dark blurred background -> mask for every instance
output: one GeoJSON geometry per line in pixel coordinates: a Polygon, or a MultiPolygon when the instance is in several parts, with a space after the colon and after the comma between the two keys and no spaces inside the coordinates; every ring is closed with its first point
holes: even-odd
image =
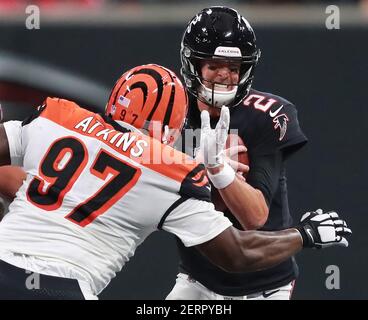
{"type": "MultiPolygon", "coordinates": [[[[364,181],[368,180],[366,165],[368,153],[367,137],[368,125],[367,87],[368,55],[368,6],[366,1],[277,1],[254,0],[222,2],[239,10],[253,24],[262,53],[261,61],[256,71],[254,87],[259,90],[274,92],[294,102],[298,108],[301,125],[311,142],[288,162],[288,177],[290,206],[296,222],[304,211],[317,208],[336,209],[349,223],[354,232],[348,249],[336,248],[324,251],[305,250],[296,257],[300,268],[300,276],[296,284],[294,299],[368,299],[368,277],[367,236],[365,229],[368,224],[368,189],[364,181]],[[340,29],[326,29],[326,6],[336,4],[340,10],[340,29]],[[340,290],[327,290],[325,283],[328,276],[325,269],[330,265],[337,265],[340,271],[340,290]]],[[[101,0],[67,1],[4,1],[0,2],[0,101],[3,107],[5,119],[22,119],[47,95],[67,97],[95,110],[103,110],[110,88],[123,71],[140,64],[159,63],[179,72],[180,64],[179,52],[181,36],[188,20],[203,7],[222,3],[203,1],[157,1],[152,0],[132,1],[105,1],[101,0]],[[27,30],[25,23],[27,16],[25,9],[28,4],[38,4],[41,13],[40,29],[27,30]]],[[[172,235],[161,232],[153,234],[138,250],[136,254],[100,297],[104,299],[163,299],[174,284],[177,271],[177,256],[172,235]]]]}

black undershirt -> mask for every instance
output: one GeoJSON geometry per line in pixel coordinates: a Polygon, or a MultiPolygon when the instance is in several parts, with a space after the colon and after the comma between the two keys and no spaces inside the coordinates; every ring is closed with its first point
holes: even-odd
{"type": "Polygon", "coordinates": [[[251,161],[251,169],[247,176],[246,181],[255,188],[261,191],[265,198],[268,207],[270,207],[271,202],[274,195],[278,187],[279,183],[280,174],[282,166],[283,160],[283,156],[281,150],[274,153],[267,155],[255,156],[251,161]]]}

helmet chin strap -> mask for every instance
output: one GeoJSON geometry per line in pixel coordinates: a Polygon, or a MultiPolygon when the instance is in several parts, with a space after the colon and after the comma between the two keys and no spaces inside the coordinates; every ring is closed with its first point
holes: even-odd
{"type": "Polygon", "coordinates": [[[225,91],[215,90],[215,85],[213,85],[213,89],[209,88],[208,88],[202,84],[201,84],[198,89],[198,96],[201,98],[210,105],[217,108],[221,108],[223,105],[227,105],[231,103],[234,99],[236,95],[237,89],[237,87],[229,91],[225,91]]]}

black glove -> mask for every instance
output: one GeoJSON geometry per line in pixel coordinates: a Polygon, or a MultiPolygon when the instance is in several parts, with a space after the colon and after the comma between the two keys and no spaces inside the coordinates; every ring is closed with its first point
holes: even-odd
{"type": "Polygon", "coordinates": [[[347,247],[348,243],[346,236],[350,235],[352,232],[347,226],[346,222],[340,219],[337,213],[333,211],[325,213],[320,209],[312,212],[308,212],[303,215],[299,224],[295,227],[300,233],[303,239],[303,247],[319,248],[319,249],[337,245],[347,247]]]}

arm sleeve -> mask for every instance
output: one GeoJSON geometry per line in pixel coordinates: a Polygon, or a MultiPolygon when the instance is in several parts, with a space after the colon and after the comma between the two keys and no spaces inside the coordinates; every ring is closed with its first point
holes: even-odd
{"type": "Polygon", "coordinates": [[[4,126],[8,140],[9,145],[10,157],[12,165],[23,166],[24,149],[22,145],[22,122],[20,121],[9,121],[4,123],[4,126]]]}
{"type": "Polygon", "coordinates": [[[186,247],[197,245],[208,241],[214,238],[233,224],[221,212],[216,211],[212,203],[191,198],[183,202],[172,211],[170,213],[166,218],[162,226],[162,229],[175,235],[180,238],[180,239],[186,247]]]}
{"type": "Polygon", "coordinates": [[[251,163],[250,170],[247,177],[247,182],[253,187],[260,190],[263,194],[269,208],[273,197],[278,188],[281,170],[283,166],[283,152],[279,150],[271,154],[265,155],[258,155],[251,159],[251,163]]]}

